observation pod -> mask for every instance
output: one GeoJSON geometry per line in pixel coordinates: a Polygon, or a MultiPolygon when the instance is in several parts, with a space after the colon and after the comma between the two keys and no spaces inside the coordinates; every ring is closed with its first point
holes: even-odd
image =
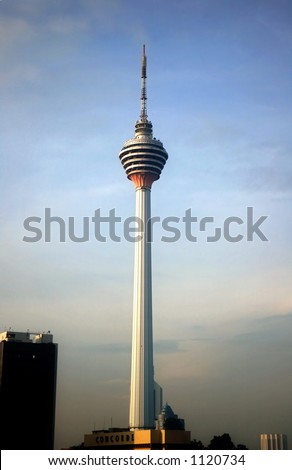
{"type": "Polygon", "coordinates": [[[160,175],[168,157],[167,153],[160,141],[152,137],[152,124],[147,121],[147,128],[140,120],[136,124],[135,138],[128,140],[125,144],[119,156],[128,178],[133,181],[136,187],[147,187],[151,188],[153,182],[159,179],[160,175]]]}
{"type": "Polygon", "coordinates": [[[129,179],[134,182],[136,187],[147,187],[151,188],[153,182],[159,179],[162,170],[168,158],[168,154],[164,148],[162,142],[153,137],[152,124],[147,117],[146,98],[146,63],[145,46],[143,46],[142,65],[142,80],[141,103],[141,109],[140,118],[135,125],[135,134],[134,138],[127,140],[119,155],[122,164],[129,179]]]}

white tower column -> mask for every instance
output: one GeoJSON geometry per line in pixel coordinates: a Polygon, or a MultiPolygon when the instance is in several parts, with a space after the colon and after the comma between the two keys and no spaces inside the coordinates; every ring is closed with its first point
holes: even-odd
{"type": "Polygon", "coordinates": [[[151,188],[154,181],[158,180],[168,158],[168,155],[161,141],[153,137],[152,124],[147,118],[146,93],[146,61],[145,46],[143,46],[142,56],[141,85],[141,108],[140,117],[135,125],[135,136],[124,144],[119,156],[128,178],[134,183],[136,190],[136,216],[143,221],[143,238],[135,243],[134,290],[133,313],[132,351],[129,425],[130,429],[149,429],[154,428],[155,411],[154,406],[154,381],[153,350],[152,313],[151,244],[151,240],[147,241],[147,223],[150,219],[150,200],[151,188]]]}
{"type": "Polygon", "coordinates": [[[136,188],[136,219],[142,221],[143,232],[140,240],[135,242],[134,282],[133,311],[132,350],[131,377],[130,410],[129,424],[131,429],[148,429],[154,427],[154,382],[153,349],[152,308],[152,289],[151,266],[151,243],[150,238],[147,242],[147,226],[151,216],[151,188],[141,187],[136,188]]]}

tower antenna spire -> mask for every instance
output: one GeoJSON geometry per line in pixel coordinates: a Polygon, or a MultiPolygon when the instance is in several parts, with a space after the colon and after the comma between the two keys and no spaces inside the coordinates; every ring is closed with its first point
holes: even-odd
{"type": "Polygon", "coordinates": [[[148,118],[147,113],[147,106],[146,101],[147,103],[146,86],[146,82],[147,74],[146,76],[147,60],[145,50],[145,45],[143,45],[142,52],[142,60],[141,81],[141,107],[140,120],[144,122],[147,122],[148,118]]]}

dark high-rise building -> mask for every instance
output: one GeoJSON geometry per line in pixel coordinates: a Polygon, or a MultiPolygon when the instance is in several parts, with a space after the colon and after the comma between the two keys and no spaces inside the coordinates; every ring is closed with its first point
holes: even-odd
{"type": "Polygon", "coordinates": [[[40,450],[54,449],[54,443],[57,358],[57,344],[53,344],[53,337],[50,333],[44,334],[27,333],[7,331],[0,334],[0,412],[1,434],[1,449],[40,450]]]}

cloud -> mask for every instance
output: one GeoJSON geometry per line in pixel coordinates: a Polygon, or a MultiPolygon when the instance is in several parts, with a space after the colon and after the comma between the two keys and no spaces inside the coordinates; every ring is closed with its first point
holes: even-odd
{"type": "Polygon", "coordinates": [[[231,338],[231,342],[235,341],[237,345],[246,347],[247,345],[251,348],[255,348],[263,354],[265,350],[268,358],[272,350],[277,349],[277,354],[281,353],[285,358],[287,355],[291,356],[290,347],[292,328],[292,312],[287,313],[271,315],[255,319],[247,322],[246,327],[247,331],[239,334],[235,334],[233,338],[231,338]]]}
{"type": "Polygon", "coordinates": [[[48,29],[52,32],[57,34],[66,35],[76,34],[77,33],[83,31],[88,28],[88,23],[84,20],[69,16],[64,16],[62,17],[57,17],[49,20],[48,25],[48,29]]]}
{"type": "Polygon", "coordinates": [[[269,324],[282,322],[285,321],[291,321],[292,319],[292,312],[286,312],[288,313],[281,314],[277,314],[264,317],[256,319],[255,321],[261,323],[265,323],[269,324]]]}
{"type": "Polygon", "coordinates": [[[291,192],[292,188],[292,176],[291,153],[290,148],[266,143],[253,146],[251,154],[252,160],[250,159],[246,169],[243,169],[243,181],[246,188],[259,191],[266,190],[273,192],[291,192]]]}
{"type": "Polygon", "coordinates": [[[37,66],[33,64],[27,63],[19,63],[10,66],[10,67],[3,70],[0,75],[0,85],[3,86],[7,85],[10,87],[16,84],[20,83],[23,85],[28,84],[26,85],[32,84],[31,85],[39,81],[42,76],[42,70],[37,66]]]}
{"type": "Polygon", "coordinates": [[[129,385],[129,379],[119,377],[115,377],[115,378],[107,380],[105,383],[111,386],[129,385]]]}
{"type": "Polygon", "coordinates": [[[83,343],[79,346],[80,350],[80,351],[93,353],[100,354],[111,354],[115,355],[126,354],[130,353],[131,348],[129,343],[107,343],[103,344],[99,343],[83,344],[83,343]]]}
{"type": "Polygon", "coordinates": [[[80,6],[86,15],[86,16],[90,18],[92,23],[95,27],[95,30],[101,33],[106,33],[115,32],[120,29],[123,24],[123,21],[121,21],[121,17],[125,12],[125,4],[119,0],[81,0],[80,6]]]}
{"type": "Polygon", "coordinates": [[[274,7],[277,3],[276,1],[273,6],[271,3],[270,8],[267,9],[268,4],[263,7],[258,9],[258,13],[255,17],[256,20],[262,28],[272,35],[273,39],[286,48],[292,45],[292,36],[290,20],[291,16],[291,3],[289,6],[289,2],[285,2],[285,7],[280,9],[278,7],[275,11],[274,7]],[[282,14],[279,15],[280,10],[282,10],[282,14]],[[274,11],[270,11],[273,9],[274,11]]]}
{"type": "Polygon", "coordinates": [[[154,343],[154,350],[156,354],[167,354],[176,353],[180,351],[180,346],[178,341],[174,340],[160,340],[154,343]]]}
{"type": "Polygon", "coordinates": [[[26,42],[31,40],[35,37],[36,33],[35,28],[24,19],[20,18],[1,17],[0,20],[0,39],[1,47],[0,52],[2,56],[11,52],[11,49],[16,48],[20,44],[23,46],[26,42]]]}

